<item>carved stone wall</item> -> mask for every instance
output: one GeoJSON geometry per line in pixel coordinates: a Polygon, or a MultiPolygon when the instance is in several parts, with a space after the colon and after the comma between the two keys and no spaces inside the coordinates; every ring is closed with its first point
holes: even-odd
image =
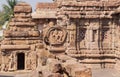
{"type": "MultiPolygon", "coordinates": [[[[57,21],[55,25],[58,26],[63,27],[67,32],[67,36],[62,48],[56,45],[55,48],[51,45],[47,45],[46,48],[48,48],[49,51],[53,52],[57,52],[63,50],[68,55],[74,57],[78,59],[80,63],[90,65],[91,68],[95,66],[95,67],[100,68],[113,68],[117,61],[116,62],[116,58],[118,58],[118,56],[116,56],[119,51],[120,50],[116,51],[116,46],[119,46],[117,42],[120,40],[116,38],[120,37],[119,36],[117,31],[117,34],[116,32],[117,30],[119,31],[119,28],[117,26],[119,21],[119,18],[115,16],[119,16],[119,7],[120,5],[118,0],[95,0],[83,0],[85,1],[79,0],[69,0],[65,1],[61,0],[55,0],[55,2],[57,5],[57,6],[56,8],[54,7],[55,10],[57,8],[57,10],[56,19],[54,16],[53,19],[55,19],[57,21]],[[114,13],[116,14],[114,17],[114,13]],[[65,50],[64,48],[65,46],[65,50]],[[118,11],[115,11],[116,10],[118,11]]],[[[48,30],[52,27],[48,27],[50,28],[45,31],[43,28],[43,33],[47,33],[47,30],[48,30]]],[[[46,18],[44,19],[49,19],[46,14],[46,18]]],[[[44,22],[43,24],[45,24],[44,22]]],[[[53,40],[52,38],[51,40],[53,40]]]]}
{"type": "MultiPolygon", "coordinates": [[[[13,72],[18,71],[19,73],[19,70],[30,71],[30,75],[28,76],[27,74],[27,77],[71,77],[80,77],[78,76],[90,77],[92,76],[91,69],[89,69],[84,66],[83,66],[75,59],[66,55],[65,54],[66,47],[65,44],[67,37],[67,31],[64,27],[55,25],[55,21],[47,22],[43,20],[38,20],[45,23],[41,25],[43,26],[43,28],[39,28],[42,30],[40,31],[37,25],[37,24],[41,23],[32,19],[31,14],[31,10],[32,12],[31,6],[28,4],[23,2],[16,5],[14,9],[14,15],[12,19],[9,24],[9,28],[4,31],[4,38],[2,42],[1,43],[1,49],[2,57],[1,68],[1,72],[13,72]],[[74,60],[74,63],[70,63],[73,62],[74,60]],[[73,65],[74,67],[74,68],[72,67],[73,65]]],[[[72,37],[73,35],[75,39],[75,27],[74,29],[71,33],[71,44],[73,41],[72,37]]]]}
{"type": "MultiPolygon", "coordinates": [[[[60,26],[66,29],[68,34],[64,45],[65,45],[66,48],[65,53],[67,53],[67,55],[77,58],[80,62],[81,63],[87,65],[85,64],[90,64],[90,67],[96,65],[96,67],[101,68],[113,68],[116,63],[116,57],[117,59],[116,52],[117,52],[115,49],[116,42],[114,41],[117,41],[115,35],[119,33],[114,32],[116,31],[117,22],[119,21],[116,21],[118,17],[116,17],[112,16],[112,12],[118,8],[120,6],[119,1],[111,1],[113,0],[105,1],[102,0],[98,1],[94,0],[94,1],[87,0],[83,1],[73,0],[69,0],[65,1],[61,0],[57,0],[55,1],[58,5],[57,10],[57,26],[60,26]],[[74,27],[73,25],[74,23],[74,27]]],[[[53,49],[52,51],[54,51],[53,49]]]]}

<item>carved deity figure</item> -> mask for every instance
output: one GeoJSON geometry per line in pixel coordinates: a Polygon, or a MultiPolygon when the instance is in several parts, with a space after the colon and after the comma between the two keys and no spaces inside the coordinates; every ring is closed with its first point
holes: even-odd
{"type": "Polygon", "coordinates": [[[28,70],[32,70],[36,68],[36,63],[35,54],[33,53],[28,53],[26,64],[26,67],[28,70]]]}
{"type": "Polygon", "coordinates": [[[63,40],[63,33],[64,32],[60,31],[58,33],[58,42],[62,42],[63,40]]]}
{"type": "Polygon", "coordinates": [[[53,23],[52,21],[48,23],[49,27],[53,27],[54,25],[54,21],[53,23]]]}
{"type": "Polygon", "coordinates": [[[54,42],[56,42],[58,37],[58,32],[59,31],[55,30],[51,32],[51,37],[52,35],[51,39],[53,37],[54,42]]]}
{"type": "Polygon", "coordinates": [[[32,63],[31,59],[32,55],[31,57],[30,53],[28,53],[26,62],[26,66],[27,70],[31,70],[31,61],[32,63]]]}
{"type": "Polygon", "coordinates": [[[9,68],[8,70],[13,70],[14,68],[14,55],[12,53],[9,57],[9,66],[8,64],[9,68]]]}
{"type": "Polygon", "coordinates": [[[62,23],[62,26],[66,26],[70,24],[69,20],[69,16],[67,15],[68,14],[64,15],[62,21],[63,19],[62,23]]]}
{"type": "Polygon", "coordinates": [[[44,35],[44,40],[47,45],[55,46],[56,45],[63,45],[64,41],[65,39],[66,41],[66,37],[67,33],[66,31],[63,27],[57,26],[53,26],[55,27],[50,27],[46,33],[45,37],[44,35]]]}
{"type": "Polygon", "coordinates": [[[54,29],[56,30],[52,31],[51,30],[50,36],[50,40],[49,38],[50,42],[56,43],[59,43],[63,41],[63,36],[64,36],[62,31],[54,29]]]}
{"type": "Polygon", "coordinates": [[[5,71],[6,67],[6,65],[5,64],[1,64],[1,71],[5,71]]]}

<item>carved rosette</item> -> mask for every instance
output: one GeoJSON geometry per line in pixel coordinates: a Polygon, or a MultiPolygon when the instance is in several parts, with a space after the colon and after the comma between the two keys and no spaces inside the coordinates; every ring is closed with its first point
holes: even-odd
{"type": "Polygon", "coordinates": [[[48,45],[55,46],[62,46],[64,43],[66,39],[67,32],[63,27],[57,26],[53,26],[55,27],[50,27],[47,32],[44,38],[44,42],[48,45]]]}

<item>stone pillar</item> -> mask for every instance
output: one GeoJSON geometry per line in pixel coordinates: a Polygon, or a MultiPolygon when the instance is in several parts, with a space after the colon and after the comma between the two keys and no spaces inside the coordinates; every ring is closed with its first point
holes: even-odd
{"type": "Polygon", "coordinates": [[[90,42],[93,42],[93,30],[94,29],[90,28],[90,42]]]}
{"type": "Polygon", "coordinates": [[[90,48],[89,45],[90,34],[89,33],[89,27],[87,27],[85,38],[86,38],[86,46],[87,50],[90,48]]]}
{"type": "Polygon", "coordinates": [[[77,25],[76,30],[76,50],[79,51],[80,49],[80,34],[79,29],[80,31],[79,26],[80,25],[77,25]]]}
{"type": "Polygon", "coordinates": [[[70,26],[67,26],[68,34],[67,40],[69,41],[69,46],[71,47],[75,47],[76,34],[76,25],[72,23],[70,26]]]}
{"type": "Polygon", "coordinates": [[[27,63],[28,53],[25,53],[25,70],[27,70],[27,63]]]}
{"type": "Polygon", "coordinates": [[[89,28],[89,36],[90,34],[89,39],[89,47],[91,51],[92,45],[93,38],[93,34],[92,30],[93,32],[92,28],[89,28]]]}
{"type": "MultiPolygon", "coordinates": [[[[115,23],[113,23],[112,26],[112,50],[114,50],[115,46],[115,23]]],[[[115,21],[114,20],[114,22],[115,22],[115,21]]]]}
{"type": "Polygon", "coordinates": [[[5,61],[4,56],[2,51],[1,55],[2,53],[2,59],[1,70],[0,71],[2,72],[6,70],[4,70],[5,68],[5,61]]]}

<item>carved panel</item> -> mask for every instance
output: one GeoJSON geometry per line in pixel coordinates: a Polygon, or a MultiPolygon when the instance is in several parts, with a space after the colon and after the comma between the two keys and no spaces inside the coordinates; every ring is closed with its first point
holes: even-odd
{"type": "Polygon", "coordinates": [[[45,43],[53,46],[58,45],[62,45],[66,39],[67,32],[66,31],[64,28],[57,26],[56,27],[52,27],[48,30],[46,35],[45,36],[44,41],[45,43]]]}

